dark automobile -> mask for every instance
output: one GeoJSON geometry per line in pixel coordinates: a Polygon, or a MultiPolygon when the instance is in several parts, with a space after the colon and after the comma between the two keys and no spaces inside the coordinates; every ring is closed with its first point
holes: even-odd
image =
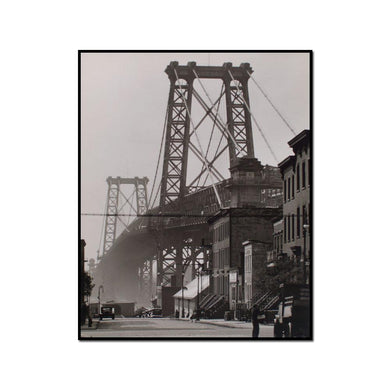
{"type": "Polygon", "coordinates": [[[100,320],[102,320],[104,318],[110,318],[115,319],[115,311],[114,307],[103,307],[101,308],[101,312],[99,315],[100,320]]]}

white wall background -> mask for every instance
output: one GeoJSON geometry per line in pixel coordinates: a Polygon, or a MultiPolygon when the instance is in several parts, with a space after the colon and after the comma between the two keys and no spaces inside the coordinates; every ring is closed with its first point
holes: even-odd
{"type": "Polygon", "coordinates": [[[200,1],[183,6],[183,2],[74,1],[58,2],[37,0],[2,3],[0,11],[0,31],[2,39],[2,55],[0,76],[2,204],[2,264],[0,289],[6,311],[1,320],[3,366],[2,385],[8,389],[58,389],[124,386],[133,379],[136,386],[167,388],[176,387],[241,388],[245,387],[306,389],[382,388],[387,381],[389,312],[387,306],[389,263],[386,249],[388,212],[387,170],[389,85],[388,12],[383,1],[364,2],[262,1],[220,2],[200,1]],[[315,341],[311,343],[227,342],[209,343],[217,358],[205,356],[204,343],[141,343],[80,343],[77,339],[77,49],[183,49],[313,49],[315,53],[315,143],[314,147],[315,209],[315,341]],[[214,363],[197,378],[196,364],[206,360],[214,363]]]}

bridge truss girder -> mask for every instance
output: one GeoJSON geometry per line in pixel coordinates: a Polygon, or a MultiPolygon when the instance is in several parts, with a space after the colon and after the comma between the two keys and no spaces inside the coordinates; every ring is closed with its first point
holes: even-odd
{"type": "Polygon", "coordinates": [[[204,265],[205,259],[204,248],[197,242],[191,238],[183,239],[182,237],[179,239],[174,239],[166,237],[159,250],[157,266],[157,286],[181,286],[184,275],[191,268],[191,275],[194,276],[197,271],[204,265]]]}

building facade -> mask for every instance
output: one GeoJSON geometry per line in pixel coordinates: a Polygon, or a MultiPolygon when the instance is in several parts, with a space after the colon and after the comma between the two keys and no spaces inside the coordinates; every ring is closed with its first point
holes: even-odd
{"type": "Polygon", "coordinates": [[[287,143],[293,149],[294,155],[289,156],[279,164],[280,171],[282,175],[283,185],[283,219],[274,224],[273,245],[273,255],[269,256],[269,260],[274,260],[274,256],[282,253],[297,263],[301,263],[305,281],[308,282],[308,278],[309,274],[308,269],[311,256],[311,247],[310,243],[311,229],[311,224],[310,220],[311,212],[311,188],[312,180],[311,157],[311,134],[309,130],[304,130],[287,143]]]}
{"type": "Polygon", "coordinates": [[[267,253],[272,245],[270,242],[266,243],[254,240],[249,240],[242,243],[244,250],[244,301],[247,308],[250,309],[254,303],[254,299],[256,300],[263,293],[261,284],[262,280],[266,277],[267,253]]]}
{"type": "MultiPolygon", "coordinates": [[[[231,168],[231,181],[230,185],[231,195],[231,201],[230,208],[221,210],[208,220],[213,237],[212,252],[212,274],[211,293],[223,297],[229,310],[235,310],[244,299],[244,248],[242,243],[249,240],[256,241],[264,246],[261,256],[262,262],[266,262],[266,250],[272,248],[273,221],[281,215],[282,211],[276,200],[279,192],[276,184],[275,188],[274,205],[268,203],[266,207],[261,202],[264,182],[262,176],[264,169],[256,158],[239,158],[231,168]]],[[[281,186],[280,174],[278,179],[276,175],[273,180],[281,186]]],[[[272,195],[272,187],[271,192],[267,192],[272,195]]]]}

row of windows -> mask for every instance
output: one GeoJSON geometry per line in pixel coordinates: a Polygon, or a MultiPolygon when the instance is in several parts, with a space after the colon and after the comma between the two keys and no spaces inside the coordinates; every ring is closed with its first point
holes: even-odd
{"type": "Polygon", "coordinates": [[[295,197],[295,188],[297,192],[298,190],[306,188],[306,178],[307,176],[308,185],[310,185],[310,158],[307,162],[307,173],[306,172],[306,162],[304,161],[300,164],[298,163],[295,170],[296,174],[284,180],[284,201],[285,203],[295,197]],[[295,176],[297,177],[295,181],[295,176]]]}
{"type": "Polygon", "coordinates": [[[213,233],[214,237],[213,236],[214,242],[221,241],[229,237],[229,222],[225,222],[215,228],[213,233]]]}
{"type": "Polygon", "coordinates": [[[307,223],[308,219],[308,210],[306,206],[302,206],[302,208],[298,207],[296,215],[292,214],[284,217],[284,243],[296,240],[295,239],[295,232],[298,239],[303,233],[303,225],[307,223]]]}
{"type": "Polygon", "coordinates": [[[230,265],[230,252],[229,248],[224,248],[214,252],[214,268],[217,269],[221,269],[225,267],[230,265]]]}
{"type": "Polygon", "coordinates": [[[252,272],[252,255],[248,255],[246,256],[245,257],[245,272],[252,272]]]}
{"type": "Polygon", "coordinates": [[[227,292],[228,286],[228,278],[222,275],[218,275],[218,276],[214,278],[215,284],[215,289],[214,291],[219,295],[228,295],[228,290],[227,292]]]}
{"type": "Polygon", "coordinates": [[[283,248],[283,241],[282,232],[279,233],[274,235],[274,248],[277,252],[281,252],[283,248]]]}

